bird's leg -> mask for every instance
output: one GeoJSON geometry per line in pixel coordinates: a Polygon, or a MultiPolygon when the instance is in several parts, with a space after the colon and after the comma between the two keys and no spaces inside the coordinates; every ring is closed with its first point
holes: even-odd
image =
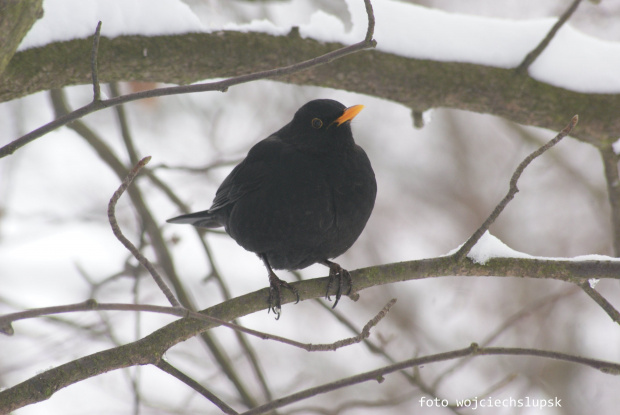
{"type": "Polygon", "coordinates": [[[300,302],[300,298],[298,290],[288,283],[278,278],[272,269],[265,254],[260,254],[259,256],[263,262],[266,268],[267,268],[270,286],[268,302],[269,306],[268,311],[273,311],[276,316],[276,319],[279,319],[281,312],[281,288],[283,287],[291,291],[296,297],[296,303],[300,302]]]}
{"type": "Polygon", "coordinates": [[[352,290],[352,279],[349,272],[343,268],[338,264],[328,260],[324,260],[320,262],[329,267],[330,272],[327,286],[326,295],[326,299],[331,301],[329,294],[331,288],[335,280],[337,280],[337,287],[335,303],[331,308],[335,308],[338,303],[341,296],[345,287],[348,287],[344,295],[349,295],[352,290]]]}

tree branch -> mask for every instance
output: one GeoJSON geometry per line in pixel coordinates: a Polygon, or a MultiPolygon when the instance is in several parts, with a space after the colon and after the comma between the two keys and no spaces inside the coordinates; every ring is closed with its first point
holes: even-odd
{"type": "Polygon", "coordinates": [[[562,14],[558,20],[537,47],[528,53],[520,65],[516,68],[516,72],[520,74],[525,73],[531,65],[542,53],[562,26],[567,22],[578,7],[582,0],[574,0],[567,10],[562,14]]]}
{"type": "Polygon", "coordinates": [[[613,240],[614,256],[620,256],[620,177],[618,171],[618,164],[619,158],[610,143],[599,148],[599,152],[602,160],[610,207],[611,225],[611,231],[613,240]]]}
{"type": "MultiPolygon", "coordinates": [[[[267,79],[289,75],[331,62],[335,60],[362,50],[375,47],[376,43],[372,38],[374,27],[374,18],[369,0],[365,0],[369,20],[368,31],[364,40],[355,44],[343,47],[314,58],[283,67],[246,74],[220,81],[189,85],[161,88],[134,93],[104,100],[94,100],[90,103],[43,126],[30,132],[6,145],[0,149],[0,158],[12,154],[18,149],[55,129],[99,110],[142,99],[165,96],[210,91],[220,91],[224,92],[231,86],[263,79],[267,79]]],[[[96,76],[96,59],[91,58],[91,78],[95,87],[95,96],[97,96],[97,88],[93,77],[96,76]]],[[[99,38],[96,33],[91,55],[96,55],[99,43],[99,38]]]]}
{"type": "Polygon", "coordinates": [[[243,413],[241,415],[259,415],[280,407],[315,396],[368,381],[381,381],[385,375],[407,368],[418,366],[470,356],[494,355],[513,356],[530,356],[543,357],[585,365],[609,374],[620,374],[620,364],[576,356],[558,352],[523,348],[505,348],[497,347],[481,348],[475,343],[468,348],[411,359],[378,369],[328,383],[301,391],[273,401],[243,413]]]}
{"type": "Polygon", "coordinates": [[[186,375],[164,360],[162,358],[155,366],[167,373],[178,379],[193,389],[206,398],[219,408],[224,413],[228,415],[238,415],[238,413],[213,393],[197,382],[193,379],[186,375]]]}
{"type": "Polygon", "coordinates": [[[149,272],[159,287],[173,307],[181,307],[181,305],[163,279],[155,268],[123,234],[119,226],[115,216],[115,208],[118,201],[121,196],[142,168],[150,161],[151,157],[149,156],[140,160],[136,166],[132,169],[109,201],[108,210],[108,218],[113,232],[116,237],[132,254],[149,272]]]}
{"type": "MultiPolygon", "coordinates": [[[[614,141],[620,128],[620,118],[614,109],[620,108],[620,94],[579,93],[540,82],[528,77],[515,78],[514,70],[472,64],[414,59],[374,50],[347,56],[329,63],[277,79],[299,85],[312,85],[367,94],[400,103],[420,113],[430,108],[453,108],[499,116],[523,125],[532,125],[557,131],[564,127],[566,114],[579,114],[583,123],[573,137],[598,146],[614,141]]],[[[185,84],[211,78],[226,78],[290,64],[328,53],[345,45],[334,43],[323,43],[294,36],[273,36],[261,33],[218,32],[211,34],[194,34],[154,37],[127,36],[110,39],[102,38],[99,50],[99,74],[101,83],[119,80],[176,83],[185,84]],[[150,51],[147,56],[142,55],[144,50],[150,51]]],[[[90,38],[53,44],[17,53],[0,79],[0,102],[36,92],[71,85],[92,83],[87,58],[92,45],[90,38]],[[76,62],[74,67],[67,68],[64,62],[76,62]]],[[[0,155],[7,155],[9,148],[3,148],[0,155]]],[[[60,126],[67,120],[58,120],[60,126]]]]}
{"type": "MultiPolygon", "coordinates": [[[[501,333],[521,320],[532,315],[542,308],[554,306],[558,301],[572,295],[580,291],[575,287],[571,287],[571,289],[555,294],[543,297],[532,304],[529,304],[519,311],[509,317],[498,327],[481,342],[478,343],[483,347],[487,346],[497,339],[501,333]]],[[[434,389],[438,388],[444,379],[449,375],[453,373],[471,360],[471,358],[460,360],[450,367],[443,371],[440,375],[436,377],[431,386],[434,389]]]]}
{"type": "Polygon", "coordinates": [[[484,222],[474,233],[461,247],[453,256],[459,260],[464,258],[497,218],[508,204],[514,197],[519,190],[517,184],[520,177],[523,172],[531,162],[557,143],[571,132],[578,122],[578,117],[576,114],[567,126],[551,140],[529,155],[519,164],[511,178],[508,192],[499,204],[495,208],[491,214],[484,222]]]}
{"type": "Polygon", "coordinates": [[[108,303],[99,303],[92,299],[80,303],[31,309],[6,315],[0,317],[0,332],[9,335],[13,335],[12,323],[16,321],[50,315],[97,310],[104,311],[141,311],[165,314],[187,318],[192,318],[225,327],[265,340],[272,340],[305,350],[309,352],[326,351],[334,351],[340,348],[359,343],[366,339],[370,336],[370,330],[380,322],[387,314],[392,306],[396,303],[396,298],[389,301],[375,317],[368,321],[358,335],[326,344],[317,344],[303,343],[279,336],[266,333],[251,329],[214,317],[189,310],[179,306],[167,307],[153,305],[108,303]]]}
{"type": "Polygon", "coordinates": [[[93,43],[91,55],[91,75],[93,87],[93,102],[100,101],[101,97],[101,93],[98,75],[98,53],[99,45],[101,34],[101,28],[103,22],[99,21],[94,34],[93,39],[93,43]]]}
{"type": "MultiPolygon", "coordinates": [[[[451,256],[389,264],[351,271],[355,290],[359,292],[371,287],[397,282],[435,277],[440,275],[463,276],[527,277],[561,280],[568,282],[582,282],[592,278],[620,279],[620,261],[561,261],[519,258],[491,258],[483,265],[467,261],[457,261],[451,256]]],[[[44,372],[19,384],[0,392],[0,411],[11,411],[29,404],[47,399],[59,390],[79,381],[113,370],[143,364],[157,364],[161,356],[172,346],[218,325],[217,323],[191,319],[181,319],[169,324],[138,341],[83,357],[44,372]]],[[[226,322],[267,308],[268,287],[227,301],[200,312],[226,322]]],[[[302,300],[324,297],[328,277],[293,283],[302,300]]],[[[292,294],[285,292],[281,304],[288,304],[296,300],[292,294]]],[[[609,368],[608,373],[612,373],[616,368],[599,361],[599,369],[609,368]]]]}
{"type": "Polygon", "coordinates": [[[606,299],[597,291],[594,288],[590,280],[580,283],[579,285],[585,293],[597,303],[608,315],[615,323],[620,324],[620,312],[606,299]]]}
{"type": "Polygon", "coordinates": [[[22,0],[18,1],[12,0],[0,0],[0,39],[3,39],[0,43],[0,74],[2,74],[13,57],[21,41],[31,28],[38,18],[43,16],[42,0],[22,0]]]}
{"type": "MultiPolygon", "coordinates": [[[[138,188],[134,186],[130,186],[127,191],[144,225],[157,259],[157,263],[163,270],[174,288],[176,295],[183,306],[188,309],[195,310],[191,300],[177,274],[169,251],[158,226],[143,198],[138,188]]],[[[104,141],[85,125],[81,120],[71,123],[68,127],[74,130],[85,139],[88,143],[122,181],[129,171],[104,141]]],[[[250,407],[254,405],[254,400],[231,364],[226,352],[209,332],[202,332],[200,337],[231,382],[239,392],[241,399],[250,407]]],[[[56,112],[61,115],[68,112],[62,91],[53,90],[50,95],[56,112]]]]}

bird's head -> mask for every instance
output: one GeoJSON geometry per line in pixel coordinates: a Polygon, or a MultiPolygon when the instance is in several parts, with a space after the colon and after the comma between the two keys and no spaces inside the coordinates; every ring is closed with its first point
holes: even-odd
{"type": "Polygon", "coordinates": [[[338,145],[348,143],[353,143],[350,125],[350,121],[363,109],[363,105],[357,105],[350,107],[346,107],[338,101],[327,99],[317,99],[309,102],[302,106],[296,113],[290,125],[291,130],[294,132],[295,141],[302,142],[309,145],[338,145]]]}

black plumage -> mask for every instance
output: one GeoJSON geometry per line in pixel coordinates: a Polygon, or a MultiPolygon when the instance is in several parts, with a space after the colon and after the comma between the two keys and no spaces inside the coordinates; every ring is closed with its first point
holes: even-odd
{"type": "Polygon", "coordinates": [[[369,159],[363,149],[355,144],[349,122],[364,108],[360,105],[348,108],[335,100],[321,99],[308,102],[297,111],[292,121],[278,131],[253,146],[244,160],[236,166],[220,186],[210,209],[169,219],[169,223],[187,223],[199,227],[214,228],[223,226],[228,234],[242,247],[259,255],[268,269],[270,282],[269,307],[278,315],[280,311],[280,287],[290,289],[299,297],[295,289],[277,277],[272,269],[301,269],[315,263],[322,263],[330,267],[330,278],[327,290],[328,294],[333,282],[337,281],[336,305],[345,287],[350,292],[352,282],[348,272],[329,260],[342,254],[350,248],[362,232],[373,209],[377,190],[375,178],[369,159]]]}

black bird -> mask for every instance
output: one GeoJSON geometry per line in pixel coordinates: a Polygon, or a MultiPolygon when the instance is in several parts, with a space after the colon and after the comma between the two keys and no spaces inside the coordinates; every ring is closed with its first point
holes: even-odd
{"type": "Polygon", "coordinates": [[[298,290],[277,277],[271,268],[292,270],[304,268],[315,263],[325,264],[330,270],[326,296],[328,300],[331,287],[336,280],[337,286],[335,307],[344,288],[348,286],[346,294],[350,294],[352,283],[349,272],[329,260],[342,254],[350,248],[362,232],[373,209],[377,190],[375,176],[369,160],[363,149],[354,142],[349,122],[363,109],[362,104],[347,108],[336,100],[318,99],[306,103],[295,114],[293,120],[278,131],[253,146],[244,160],[234,168],[218,189],[210,209],[169,219],[169,223],[191,224],[197,227],[214,228],[223,226],[228,234],[241,246],[259,256],[267,268],[270,282],[269,307],[278,317],[281,309],[281,287],[291,290],[299,299],[298,290]]]}

